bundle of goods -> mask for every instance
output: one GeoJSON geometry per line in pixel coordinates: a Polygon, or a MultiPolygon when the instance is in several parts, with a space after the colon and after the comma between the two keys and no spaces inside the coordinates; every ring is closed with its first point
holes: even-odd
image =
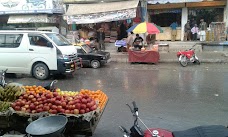
{"type": "Polygon", "coordinates": [[[18,85],[10,84],[6,85],[3,89],[3,87],[0,87],[0,112],[4,112],[8,110],[10,106],[10,103],[16,100],[21,94],[25,92],[25,89],[22,87],[18,85]]]}
{"type": "Polygon", "coordinates": [[[0,87],[0,101],[11,102],[15,101],[25,90],[24,88],[18,85],[10,84],[6,85],[3,89],[3,87],[0,87]]]}
{"type": "Polygon", "coordinates": [[[16,100],[19,96],[25,92],[25,89],[21,86],[14,84],[9,84],[4,87],[4,88],[0,86],[0,126],[1,130],[2,128],[4,129],[10,127],[10,121],[12,114],[11,112],[10,114],[10,109],[9,109],[12,102],[16,100]]]}

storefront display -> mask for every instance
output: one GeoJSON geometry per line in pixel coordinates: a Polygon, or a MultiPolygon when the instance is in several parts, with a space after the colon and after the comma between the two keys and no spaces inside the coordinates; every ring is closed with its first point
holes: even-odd
{"type": "MultiPolygon", "coordinates": [[[[163,31],[163,33],[156,34],[156,40],[158,41],[167,40],[171,40],[171,28],[169,27],[161,27],[163,31]]],[[[177,27],[177,31],[176,40],[181,40],[181,27],[177,27]]]]}
{"type": "MultiPolygon", "coordinates": [[[[180,39],[178,35],[176,40],[184,40],[184,26],[188,20],[190,20],[190,24],[192,28],[195,24],[199,25],[200,21],[200,19],[204,19],[207,24],[209,24],[212,22],[223,22],[226,15],[226,12],[224,12],[224,9],[227,4],[226,5],[226,0],[213,1],[209,0],[188,0],[184,1],[180,0],[149,0],[148,3],[148,9],[149,21],[153,22],[158,25],[162,27],[166,27],[168,28],[171,26],[169,25],[176,21],[179,27],[180,32],[181,33],[177,32],[179,36],[180,33],[180,39]],[[207,15],[212,15],[210,16],[207,15]]],[[[165,37],[159,37],[163,34],[157,34],[160,35],[160,36],[156,36],[157,40],[171,40],[171,33],[164,31],[164,33],[169,34],[170,34],[170,36],[166,35],[165,37]],[[168,36],[169,38],[166,37],[168,36]]],[[[207,32],[210,33],[206,36],[211,37],[211,32],[207,32]]],[[[171,30],[164,28],[165,30],[169,31],[171,30]]]]}

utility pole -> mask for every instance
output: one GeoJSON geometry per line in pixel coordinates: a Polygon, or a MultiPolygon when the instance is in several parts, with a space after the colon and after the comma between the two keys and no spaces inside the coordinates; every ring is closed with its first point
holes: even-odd
{"type": "Polygon", "coordinates": [[[141,3],[140,7],[141,5],[142,18],[143,23],[144,21],[148,21],[147,8],[147,0],[140,0],[140,5],[141,3]]]}

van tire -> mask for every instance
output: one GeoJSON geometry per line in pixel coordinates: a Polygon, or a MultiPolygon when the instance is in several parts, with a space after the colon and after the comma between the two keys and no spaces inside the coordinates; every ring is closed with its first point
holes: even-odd
{"type": "Polygon", "coordinates": [[[34,77],[40,80],[44,80],[48,78],[49,76],[49,70],[47,66],[43,63],[38,63],[36,64],[35,64],[32,70],[33,73],[32,73],[34,77]]]}
{"type": "Polygon", "coordinates": [[[90,64],[91,67],[96,69],[97,68],[101,67],[100,66],[100,62],[97,60],[92,60],[90,64]]]}

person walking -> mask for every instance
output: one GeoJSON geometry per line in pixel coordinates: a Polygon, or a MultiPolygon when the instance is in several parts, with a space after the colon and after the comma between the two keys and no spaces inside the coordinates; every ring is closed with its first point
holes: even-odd
{"type": "Polygon", "coordinates": [[[184,27],[184,33],[185,31],[184,40],[186,41],[191,40],[191,32],[190,21],[188,20],[184,27]]]}
{"type": "Polygon", "coordinates": [[[170,25],[171,29],[171,41],[175,41],[176,39],[177,31],[176,27],[177,29],[178,25],[177,22],[174,22],[170,25]]]}
{"type": "Polygon", "coordinates": [[[201,22],[199,26],[200,33],[199,31],[200,35],[200,41],[205,41],[206,39],[206,35],[207,23],[203,20],[205,19],[201,19],[200,22],[201,22]]]}
{"type": "Polygon", "coordinates": [[[199,27],[198,29],[197,24],[195,24],[193,28],[191,30],[193,36],[193,40],[196,41],[197,40],[197,36],[199,31],[199,27]]]}
{"type": "Polygon", "coordinates": [[[99,44],[98,50],[105,50],[105,47],[104,42],[105,36],[104,29],[102,28],[100,28],[97,33],[97,40],[99,44]]]}

